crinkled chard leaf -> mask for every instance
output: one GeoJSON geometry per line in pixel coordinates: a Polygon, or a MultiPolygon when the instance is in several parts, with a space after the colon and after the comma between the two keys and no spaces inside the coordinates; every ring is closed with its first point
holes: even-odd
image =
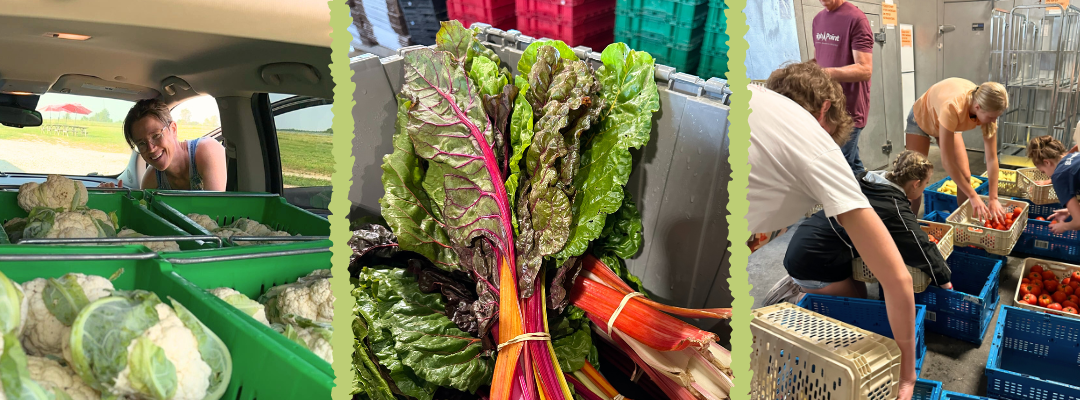
{"type": "MultiPolygon", "coordinates": [[[[501,62],[496,53],[484,45],[475,37],[480,33],[479,29],[466,28],[457,20],[441,22],[441,28],[436,37],[436,50],[450,52],[458,63],[462,65],[465,71],[473,71],[473,65],[479,57],[487,60],[498,66],[501,62]]],[[[474,81],[478,81],[478,77],[470,76],[474,81]]]]}
{"type": "Polygon", "coordinates": [[[393,385],[394,392],[420,400],[431,400],[433,396],[437,386],[420,378],[408,367],[403,364],[394,347],[394,339],[392,334],[380,317],[380,303],[371,292],[374,290],[373,285],[377,284],[381,276],[370,273],[371,269],[365,269],[361,272],[359,281],[360,285],[353,291],[353,295],[357,302],[355,310],[358,316],[368,322],[367,329],[367,335],[370,351],[380,365],[386,369],[386,380],[389,385],[393,385]]]}
{"type": "Polygon", "coordinates": [[[517,243],[519,276],[518,281],[524,297],[532,296],[533,283],[544,257],[559,252],[565,246],[573,216],[571,208],[575,191],[571,183],[576,171],[581,135],[590,128],[602,109],[595,96],[599,86],[591,70],[583,61],[564,59],[551,41],[529,46],[535,49],[536,60],[528,76],[529,89],[524,93],[532,108],[535,120],[533,140],[525,155],[524,181],[519,189],[517,208],[519,234],[517,243]]]}
{"type": "Polygon", "coordinates": [[[479,336],[479,325],[476,316],[473,311],[473,306],[477,299],[475,291],[475,283],[459,271],[449,273],[438,269],[426,259],[415,258],[408,261],[408,271],[417,277],[417,282],[420,290],[424,293],[441,293],[445,300],[445,308],[444,313],[459,329],[475,336],[479,336]]]}
{"type": "Polygon", "coordinates": [[[367,342],[368,330],[366,320],[354,315],[353,325],[354,337],[354,347],[353,362],[354,374],[352,395],[360,394],[371,400],[396,400],[394,393],[373,356],[371,355],[367,342]]]}
{"type": "Polygon", "coordinates": [[[538,50],[542,47],[554,47],[558,52],[561,57],[567,60],[578,60],[578,58],[571,48],[564,42],[556,40],[547,40],[545,41],[535,41],[528,46],[521,56],[518,65],[519,74],[526,76],[530,75],[533,65],[536,63],[538,50]]]}
{"type": "Polygon", "coordinates": [[[483,94],[483,105],[485,112],[491,120],[495,133],[494,150],[502,176],[509,176],[510,145],[512,141],[510,137],[509,124],[514,101],[518,94],[517,86],[506,84],[505,78],[500,81],[503,85],[496,94],[483,94]]]}
{"type": "Polygon", "coordinates": [[[561,313],[569,303],[569,294],[576,279],[581,270],[581,265],[578,261],[578,257],[570,257],[558,267],[552,280],[549,286],[549,290],[548,307],[556,312],[561,313]]]}
{"type": "Polygon", "coordinates": [[[350,276],[355,276],[358,266],[373,265],[379,261],[385,262],[385,259],[392,257],[400,251],[396,237],[390,229],[382,225],[374,224],[368,224],[357,227],[353,232],[348,244],[352,251],[350,258],[350,276]]]}
{"type": "Polygon", "coordinates": [[[601,236],[592,243],[596,252],[610,252],[621,258],[632,258],[639,251],[643,241],[643,229],[640,212],[629,191],[624,188],[623,203],[617,212],[608,216],[601,236]]]}
{"type": "Polygon", "coordinates": [[[571,306],[565,313],[555,314],[549,317],[549,326],[551,326],[552,345],[559,362],[562,372],[571,373],[582,368],[587,360],[594,366],[598,365],[598,358],[597,351],[592,342],[592,330],[584,311],[579,308],[571,306]]]}
{"type": "MultiPolygon", "coordinates": [[[[516,205],[517,193],[522,177],[522,161],[533,140],[533,124],[534,120],[532,106],[523,94],[528,92],[530,86],[526,77],[518,75],[515,79],[515,86],[520,94],[515,98],[510,125],[510,134],[512,154],[509,163],[509,176],[505,182],[510,204],[516,205]]],[[[512,221],[516,237],[520,232],[516,216],[512,221]]]]}
{"type": "Polygon", "coordinates": [[[633,51],[623,43],[615,43],[607,47],[601,55],[603,66],[597,70],[596,75],[601,85],[600,98],[604,105],[603,116],[599,127],[583,138],[580,169],[573,177],[573,186],[580,192],[574,197],[573,214],[575,218],[566,247],[554,257],[562,259],[583,254],[591,241],[599,237],[606,223],[607,215],[616,212],[623,204],[623,187],[628,181],[632,165],[632,159],[629,149],[642,147],[648,142],[651,130],[653,113],[659,110],[659,99],[654,77],[654,60],[648,53],[633,51]]]}

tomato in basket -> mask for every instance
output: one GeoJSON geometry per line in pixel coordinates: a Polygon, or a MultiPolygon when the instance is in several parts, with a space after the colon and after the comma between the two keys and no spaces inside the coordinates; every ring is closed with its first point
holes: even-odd
{"type": "Polygon", "coordinates": [[[1040,216],[1041,217],[1036,217],[1035,219],[1039,221],[1045,221],[1045,218],[1044,218],[1040,216]]]}
{"type": "Polygon", "coordinates": [[[1075,302],[1069,301],[1065,301],[1061,303],[1063,307],[1071,307],[1075,309],[1078,308],[1080,308],[1075,302]]]}
{"type": "Polygon", "coordinates": [[[1014,218],[1019,218],[1022,213],[1022,209],[1019,207],[1015,207],[1012,212],[1013,219],[1014,218]]]}
{"type": "Polygon", "coordinates": [[[1035,280],[1031,282],[1032,284],[1037,286],[1041,289],[1042,289],[1044,284],[1042,280],[1035,280]]]}
{"type": "Polygon", "coordinates": [[[1073,281],[1080,281],[1080,270],[1076,270],[1075,272],[1074,270],[1070,276],[1070,279],[1073,281]]]}
{"type": "Polygon", "coordinates": [[[1066,278],[1062,280],[1061,285],[1062,286],[1069,286],[1069,285],[1072,280],[1071,278],[1066,278]]]}
{"type": "Polygon", "coordinates": [[[1072,314],[1078,314],[1077,308],[1075,307],[1067,307],[1063,309],[1064,312],[1072,314]]]}
{"type": "Polygon", "coordinates": [[[1040,265],[1036,264],[1031,267],[1030,272],[1036,272],[1041,274],[1043,272],[1044,268],[1040,265]]]}
{"type": "Polygon", "coordinates": [[[1072,280],[1069,285],[1077,289],[1080,289],[1080,280],[1072,280]]]}
{"type": "Polygon", "coordinates": [[[1080,305],[1080,296],[1073,294],[1074,295],[1069,295],[1069,299],[1068,301],[1072,302],[1072,303],[1080,305]]]}
{"type": "Polygon", "coordinates": [[[1041,272],[1036,272],[1032,271],[1026,276],[1033,282],[1041,282],[1045,279],[1042,276],[1041,272]]]}
{"type": "Polygon", "coordinates": [[[1057,311],[1061,311],[1063,309],[1061,304],[1057,303],[1052,303],[1048,305],[1047,304],[1046,308],[1057,311]]]}
{"type": "Polygon", "coordinates": [[[1061,287],[1061,291],[1062,291],[1067,295],[1073,295],[1075,292],[1075,288],[1071,287],[1073,286],[1064,285],[1061,287]]]}
{"type": "Polygon", "coordinates": [[[1051,293],[1056,292],[1059,287],[1059,283],[1057,281],[1053,280],[1044,280],[1044,284],[1043,287],[1047,293],[1051,293]]]}
{"type": "Polygon", "coordinates": [[[1039,294],[1038,301],[1039,305],[1043,307],[1045,307],[1052,303],[1053,301],[1052,297],[1048,294],[1044,293],[1040,295],[1039,294]]]}
{"type": "Polygon", "coordinates": [[[1021,302],[1031,305],[1037,305],[1038,303],[1038,299],[1036,295],[1028,293],[1029,294],[1026,294],[1022,297],[1021,302]]]}
{"type": "Polygon", "coordinates": [[[1062,291],[1058,291],[1054,293],[1053,293],[1051,297],[1055,303],[1060,303],[1064,301],[1068,300],[1068,295],[1066,294],[1062,291]]]}
{"type": "Polygon", "coordinates": [[[1049,270],[1045,270],[1041,272],[1042,278],[1042,279],[1047,280],[1057,280],[1057,278],[1054,272],[1049,270]]]}

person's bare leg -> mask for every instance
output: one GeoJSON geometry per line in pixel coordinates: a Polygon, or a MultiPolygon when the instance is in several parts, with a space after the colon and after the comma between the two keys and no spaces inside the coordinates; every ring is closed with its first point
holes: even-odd
{"type": "Polygon", "coordinates": [[[928,154],[931,138],[926,136],[911,134],[906,134],[906,140],[905,145],[907,150],[912,150],[918,152],[924,156],[928,156],[928,154]]]}
{"type": "Polygon", "coordinates": [[[812,289],[802,288],[804,292],[814,294],[843,297],[862,298],[866,298],[867,294],[865,284],[850,278],[843,281],[833,283],[821,289],[812,289]]]}

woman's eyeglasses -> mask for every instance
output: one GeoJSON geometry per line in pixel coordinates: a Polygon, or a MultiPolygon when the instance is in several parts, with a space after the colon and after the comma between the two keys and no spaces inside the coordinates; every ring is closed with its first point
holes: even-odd
{"type": "MultiPolygon", "coordinates": [[[[150,136],[149,143],[159,147],[162,143],[164,132],[169,126],[167,123],[163,128],[156,133],[150,136]]],[[[136,149],[141,153],[146,153],[149,149],[149,145],[146,141],[136,142],[136,149]]]]}

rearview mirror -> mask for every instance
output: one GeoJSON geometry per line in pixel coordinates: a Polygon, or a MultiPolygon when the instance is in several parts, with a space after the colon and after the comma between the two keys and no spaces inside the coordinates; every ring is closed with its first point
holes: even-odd
{"type": "Polygon", "coordinates": [[[31,109],[30,110],[8,105],[0,105],[0,123],[6,126],[19,128],[30,127],[37,127],[42,125],[43,121],[41,113],[31,109]]]}

